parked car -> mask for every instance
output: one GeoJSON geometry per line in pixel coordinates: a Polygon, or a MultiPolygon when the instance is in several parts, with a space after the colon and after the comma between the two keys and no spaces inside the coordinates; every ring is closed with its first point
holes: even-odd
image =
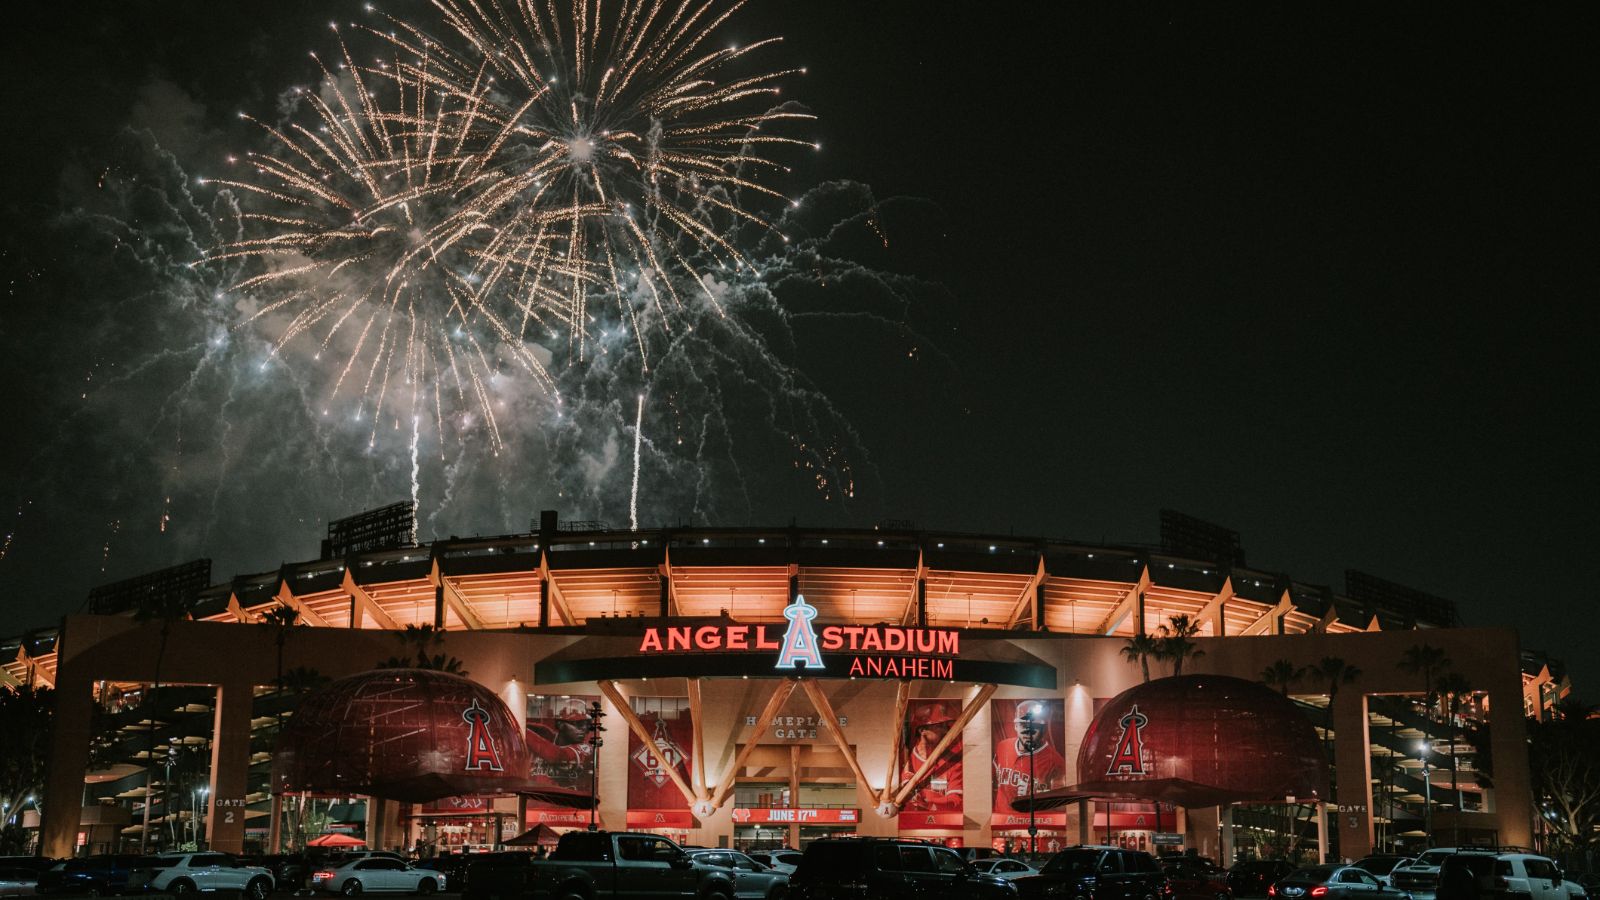
{"type": "Polygon", "coordinates": [[[1493,850],[1464,849],[1446,858],[1441,864],[1436,896],[1437,900],[1480,900],[1491,897],[1505,897],[1511,900],[1568,900],[1575,896],[1588,896],[1582,886],[1566,879],[1557,864],[1547,857],[1525,852],[1497,852],[1493,850]]]}
{"type": "Polygon", "coordinates": [[[1107,846],[1080,845],[1064,849],[1050,858],[1036,875],[1014,880],[1022,897],[1066,897],[1099,900],[1155,900],[1165,894],[1166,878],[1150,853],[1107,846]]]}
{"type": "Polygon", "coordinates": [[[40,873],[37,888],[38,894],[86,894],[92,897],[111,896],[125,891],[131,869],[140,857],[129,854],[101,855],[66,860],[40,873]]]}
{"type": "Polygon", "coordinates": [[[1330,864],[1300,868],[1271,886],[1267,895],[1276,900],[1411,900],[1410,895],[1403,891],[1382,885],[1373,874],[1352,865],[1334,865],[1330,864]]]}
{"type": "Polygon", "coordinates": [[[1228,870],[1227,884],[1236,897],[1265,897],[1270,886],[1293,872],[1295,867],[1287,860],[1255,860],[1238,863],[1228,870]]]}
{"type": "Polygon", "coordinates": [[[574,895],[592,900],[625,897],[635,900],[659,898],[734,896],[733,874],[725,868],[695,864],[684,850],[666,838],[644,833],[585,831],[564,834],[547,860],[493,854],[469,866],[463,893],[470,900],[513,900],[526,897],[563,898],[574,895]]]}
{"type": "Polygon", "coordinates": [[[37,893],[37,886],[39,874],[36,870],[24,868],[0,868],[0,897],[31,896],[37,893]]]}
{"type": "Polygon", "coordinates": [[[39,856],[0,856],[0,868],[9,869],[23,869],[35,872],[40,872],[50,869],[61,861],[39,856]]]}
{"type": "Polygon", "coordinates": [[[967,900],[1006,900],[1017,896],[1016,884],[995,876],[981,874],[951,849],[918,841],[889,838],[833,838],[814,841],[805,850],[800,865],[790,879],[790,893],[792,900],[842,900],[854,898],[877,900],[908,900],[933,897],[967,900]]]}
{"type": "Polygon", "coordinates": [[[1176,857],[1161,860],[1162,868],[1167,879],[1166,894],[1176,900],[1231,900],[1233,893],[1228,884],[1228,873],[1207,859],[1196,857],[1176,857]]]}
{"type": "Polygon", "coordinates": [[[976,871],[1008,880],[1013,880],[1020,877],[1039,874],[1039,870],[1019,860],[1002,857],[993,857],[976,861],[971,864],[976,871]]]}
{"type": "Polygon", "coordinates": [[[1416,861],[1414,857],[1394,854],[1378,854],[1368,856],[1356,861],[1354,865],[1372,874],[1383,884],[1387,886],[1393,886],[1391,876],[1394,869],[1411,865],[1416,861]]]}
{"type": "Polygon", "coordinates": [[[788,875],[774,870],[738,851],[705,849],[687,851],[689,856],[696,864],[714,866],[728,870],[732,874],[734,897],[750,900],[777,900],[787,896],[789,879],[788,875]]]}
{"type": "Polygon", "coordinates": [[[1456,847],[1430,849],[1424,852],[1411,864],[1396,867],[1391,871],[1389,881],[1393,887],[1410,893],[1418,897],[1432,897],[1438,883],[1440,866],[1444,860],[1456,852],[1456,847]]]}
{"type": "Polygon", "coordinates": [[[754,852],[748,854],[752,859],[786,875],[792,875],[802,858],[802,852],[786,849],[782,850],[754,852]]]}
{"type": "Polygon", "coordinates": [[[314,890],[329,892],[351,897],[370,892],[401,892],[431,895],[447,886],[445,875],[435,870],[415,868],[399,860],[385,856],[367,856],[349,860],[335,867],[320,869],[312,873],[310,887],[314,890]]]}
{"type": "Polygon", "coordinates": [[[307,859],[301,854],[277,854],[275,855],[250,855],[239,857],[244,864],[265,868],[272,873],[275,891],[292,891],[304,888],[311,867],[307,859]]]}
{"type": "Polygon", "coordinates": [[[248,866],[229,854],[212,852],[194,853],[167,853],[138,858],[127,881],[127,891],[165,893],[181,896],[197,892],[240,891],[250,900],[261,900],[271,893],[275,886],[271,872],[264,867],[248,866]]]}
{"type": "MultiPolygon", "coordinates": [[[[465,875],[467,867],[482,856],[455,853],[441,855],[433,858],[414,862],[413,867],[420,869],[427,869],[443,873],[445,877],[445,884],[459,886],[465,882],[465,875]]],[[[524,851],[513,854],[522,858],[531,858],[531,854],[524,851]]]]}

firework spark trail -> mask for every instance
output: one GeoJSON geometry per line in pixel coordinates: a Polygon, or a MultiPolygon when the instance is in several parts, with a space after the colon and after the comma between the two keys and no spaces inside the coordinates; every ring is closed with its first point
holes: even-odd
{"type": "Polygon", "coordinates": [[[630,530],[637,531],[639,526],[638,515],[638,506],[640,471],[640,458],[642,438],[644,403],[644,394],[639,394],[634,429],[632,481],[629,506],[630,524],[630,530]]]}
{"type": "MultiPolygon", "coordinates": [[[[410,455],[410,480],[412,508],[414,512],[420,509],[420,496],[421,492],[419,450],[420,423],[421,415],[414,413],[412,417],[412,432],[409,445],[410,455]]],[[[410,541],[414,546],[417,542],[417,519],[413,515],[410,541]]]]}
{"type": "MultiPolygon", "coordinates": [[[[261,298],[257,318],[288,319],[276,333],[274,356],[302,335],[320,334],[320,349],[343,359],[331,389],[359,391],[358,417],[371,411],[371,441],[392,406],[390,380],[451,371],[460,403],[473,409],[496,455],[505,447],[490,383],[507,367],[520,371],[534,389],[559,405],[561,370],[594,366],[607,352],[608,331],[628,334],[640,374],[652,366],[652,335],[693,325],[687,297],[698,296],[720,316],[727,313],[705,283],[713,273],[750,272],[752,262],[738,246],[738,230],[752,225],[788,241],[773,219],[744,203],[745,196],[797,205],[759,179],[788,170],[767,149],[818,144],[776,132],[812,115],[777,105],[780,81],[805,70],[748,71],[751,57],[780,38],[706,50],[744,0],[679,3],[668,0],[625,0],[607,7],[584,0],[540,4],[502,0],[431,0],[446,27],[443,40],[404,18],[354,29],[381,50],[376,62],[361,62],[336,24],[338,54],[331,66],[315,55],[321,89],[298,92],[303,117],[274,125],[240,114],[266,131],[276,150],[244,157],[254,177],[210,181],[254,198],[239,217],[250,233],[207,252],[206,260],[254,263],[229,290],[261,298]],[[567,350],[562,361],[534,339],[567,350]]],[[[446,414],[435,383],[433,422],[472,422],[446,414]]]]}

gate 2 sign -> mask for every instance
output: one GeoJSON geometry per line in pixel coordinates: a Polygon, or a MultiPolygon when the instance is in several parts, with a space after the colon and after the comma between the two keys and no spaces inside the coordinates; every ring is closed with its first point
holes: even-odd
{"type": "Polygon", "coordinates": [[[800,595],[783,611],[788,623],[779,634],[777,625],[720,624],[693,626],[658,626],[645,628],[638,649],[640,656],[679,653],[744,653],[773,651],[773,668],[781,671],[821,673],[829,668],[823,654],[839,657],[845,671],[838,674],[863,677],[953,679],[955,661],[960,655],[960,632],[948,629],[874,625],[827,625],[817,629],[812,624],[818,611],[800,595]]]}

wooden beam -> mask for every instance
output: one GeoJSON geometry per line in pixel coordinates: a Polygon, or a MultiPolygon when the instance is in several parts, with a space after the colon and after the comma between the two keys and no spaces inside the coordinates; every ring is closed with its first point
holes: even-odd
{"type": "Polygon", "coordinates": [[[1025,611],[1031,612],[1037,589],[1047,576],[1044,554],[1040,554],[1037,571],[1021,591],[1006,620],[1007,629],[1014,628],[1025,611]]]}
{"type": "Polygon", "coordinates": [[[467,601],[450,580],[443,575],[439,560],[435,557],[430,572],[430,579],[436,587],[441,588],[446,606],[453,611],[470,630],[484,630],[486,626],[467,601]]]}
{"type": "Polygon", "coordinates": [[[1274,620],[1281,617],[1294,608],[1292,599],[1286,590],[1278,602],[1240,632],[1240,636],[1249,636],[1267,634],[1274,620]]]}
{"type": "MultiPolygon", "coordinates": [[[[1136,612],[1140,595],[1150,587],[1151,581],[1148,566],[1144,566],[1138,581],[1125,594],[1116,606],[1102,621],[1097,629],[1097,633],[1105,635],[1113,634],[1128,617],[1136,612]]],[[[1134,629],[1136,635],[1144,632],[1144,623],[1140,620],[1134,629]]]]}
{"type": "MultiPolygon", "coordinates": [[[[603,694],[610,700],[631,730],[651,752],[657,751],[653,736],[634,712],[614,681],[599,681],[598,685],[603,694]]],[[[693,806],[697,798],[689,785],[678,771],[676,765],[661,765],[663,769],[684,797],[686,805],[693,806]]]]}
{"type": "Polygon", "coordinates": [[[342,588],[351,598],[355,606],[363,615],[370,616],[382,628],[390,630],[402,630],[400,625],[386,612],[382,609],[364,589],[356,583],[350,570],[346,567],[342,588]]]}
{"type": "Polygon", "coordinates": [[[749,756],[757,747],[760,734],[767,724],[775,717],[794,690],[796,682],[790,679],[783,679],[775,689],[757,720],[756,730],[752,737],[738,752],[732,766],[723,775],[710,800],[710,804],[713,811],[721,807],[733,790],[738,776],[749,756]]]}
{"type": "Polygon", "coordinates": [[[707,800],[704,759],[703,720],[703,708],[700,678],[689,678],[687,682],[687,691],[690,708],[692,728],[692,746],[690,771],[693,790],[697,800],[707,800]]]}
{"type": "Polygon", "coordinates": [[[891,798],[894,787],[898,786],[900,767],[900,755],[903,750],[903,742],[900,736],[901,730],[909,700],[911,682],[903,679],[897,686],[893,717],[890,721],[889,728],[893,738],[888,772],[885,779],[883,788],[878,795],[879,804],[888,802],[891,798]]]}
{"type": "Polygon", "coordinates": [[[27,654],[25,650],[19,648],[19,658],[23,660],[27,667],[27,672],[30,684],[35,687],[40,683],[54,691],[56,685],[56,679],[46,671],[44,666],[38,659],[27,654]]]}
{"type": "Polygon", "coordinates": [[[308,624],[323,627],[331,627],[330,623],[320,615],[308,607],[293,594],[286,580],[280,579],[280,586],[274,598],[282,605],[296,610],[299,614],[300,619],[308,624]]]}
{"type": "Polygon", "coordinates": [[[920,587],[926,577],[927,572],[923,550],[919,547],[918,561],[911,584],[906,606],[900,620],[902,626],[910,626],[916,623],[917,609],[920,587]]]}
{"type": "Polygon", "coordinates": [[[814,678],[801,679],[801,684],[834,741],[843,754],[859,785],[870,791],[870,784],[863,771],[853,749],[849,744],[839,724],[837,715],[833,709],[830,702],[814,678]]]}
{"type": "Polygon", "coordinates": [[[1226,604],[1234,595],[1234,589],[1230,577],[1226,578],[1224,584],[1215,596],[1208,601],[1196,614],[1192,621],[1198,624],[1211,617],[1213,623],[1213,637],[1224,637],[1226,604]]]}
{"type": "Polygon", "coordinates": [[[964,728],[997,690],[997,684],[983,684],[979,689],[976,695],[963,709],[944,736],[914,773],[911,779],[901,784],[892,797],[892,804],[897,808],[904,804],[906,798],[926,779],[932,768],[952,744],[961,739],[964,728]]]}
{"type": "Polygon", "coordinates": [[[1311,632],[1318,634],[1325,634],[1329,626],[1338,621],[1338,613],[1337,604],[1330,599],[1327,609],[1319,621],[1312,626],[1311,632]]]}
{"type": "MultiPolygon", "coordinates": [[[[541,550],[539,573],[542,581],[549,585],[551,605],[562,619],[561,624],[567,626],[571,626],[579,624],[573,616],[556,579],[549,565],[547,552],[541,550]]],[[[549,622],[541,622],[541,626],[549,626],[549,622]]]]}

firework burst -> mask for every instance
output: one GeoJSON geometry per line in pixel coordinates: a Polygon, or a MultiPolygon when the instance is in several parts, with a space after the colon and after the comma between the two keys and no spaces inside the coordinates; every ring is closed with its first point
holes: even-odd
{"type": "Polygon", "coordinates": [[[273,139],[272,149],[244,157],[251,177],[213,180],[257,198],[241,212],[243,235],[207,254],[210,261],[249,263],[230,290],[258,301],[256,318],[282,322],[273,353],[308,338],[339,368],[331,390],[359,395],[358,416],[372,417],[373,440],[386,410],[399,422],[428,409],[443,434],[447,407],[477,411],[497,452],[501,445],[493,385],[507,370],[524,375],[557,404],[560,368],[586,365],[607,334],[630,334],[642,372],[649,371],[651,334],[670,332],[685,311],[701,305],[722,312],[707,282],[714,272],[751,267],[735,241],[741,227],[774,228],[749,200],[789,202],[758,179],[784,168],[766,154],[771,146],[810,143],[775,133],[772,126],[811,116],[777,106],[778,80],[799,70],[742,74],[747,56],[774,41],[710,48],[717,32],[742,3],[574,0],[571,4],[434,0],[444,39],[396,17],[384,28],[355,26],[378,56],[359,60],[341,34],[335,63],[318,60],[320,85],[298,93],[302,113],[278,124],[254,120],[273,139]]]}

